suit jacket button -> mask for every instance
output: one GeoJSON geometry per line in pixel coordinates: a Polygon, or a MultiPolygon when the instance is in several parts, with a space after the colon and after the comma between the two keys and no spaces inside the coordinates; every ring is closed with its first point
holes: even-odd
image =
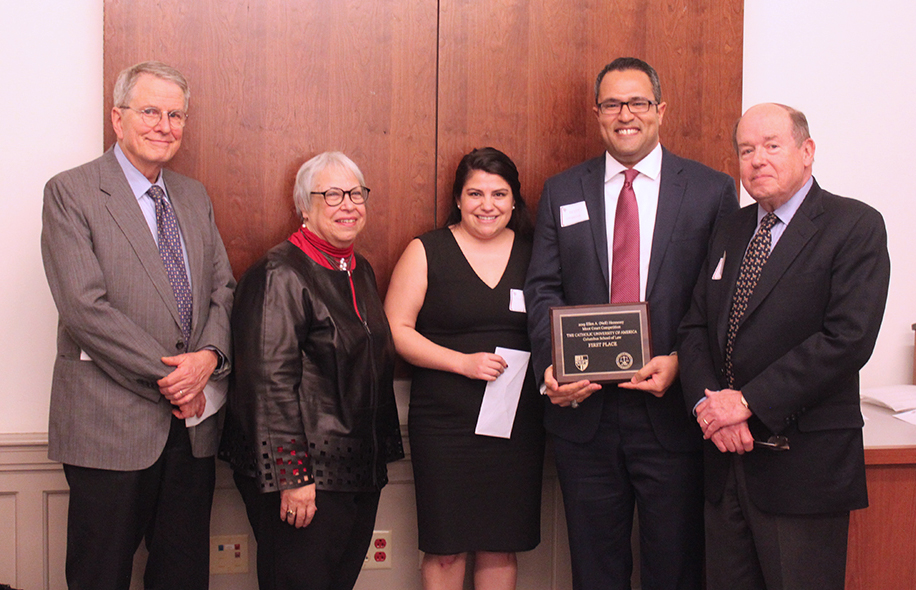
{"type": "Polygon", "coordinates": [[[184,349],[185,348],[185,344],[183,340],[179,340],[176,344],[176,349],[180,351],[184,349]]]}

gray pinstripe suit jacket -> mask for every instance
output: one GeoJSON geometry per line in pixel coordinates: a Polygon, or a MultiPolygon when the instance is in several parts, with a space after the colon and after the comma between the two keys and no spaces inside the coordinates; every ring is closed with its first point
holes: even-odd
{"type": "MultiPolygon", "coordinates": [[[[46,276],[59,313],[57,351],[52,384],[49,430],[49,458],[69,464],[112,470],[136,470],[148,467],[160,456],[169,432],[172,405],[160,394],[155,382],[171,371],[159,358],[213,346],[228,356],[230,349],[229,316],[235,282],[206,191],[201,183],[165,169],[162,174],[186,244],[193,290],[193,321],[190,342],[183,342],[175,298],[154,239],[111,148],[100,158],[54,177],[45,186],[41,246],[46,276]]],[[[217,419],[214,415],[189,431],[195,457],[214,455],[217,443],[217,419]]],[[[228,366],[212,378],[225,377],[228,366]]]]}

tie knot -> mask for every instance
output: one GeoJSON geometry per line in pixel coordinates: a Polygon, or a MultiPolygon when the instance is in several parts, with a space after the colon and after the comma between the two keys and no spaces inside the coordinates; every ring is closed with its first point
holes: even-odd
{"type": "Polygon", "coordinates": [[[162,188],[157,185],[153,185],[148,189],[147,193],[154,201],[158,201],[164,198],[165,194],[162,188]]]}
{"type": "Polygon", "coordinates": [[[762,229],[768,230],[772,229],[779,220],[775,213],[768,213],[761,222],[760,227],[762,229]]]}
{"type": "Polygon", "coordinates": [[[635,178],[639,173],[636,169],[628,169],[624,171],[625,181],[625,185],[632,185],[632,183],[635,178]]]}

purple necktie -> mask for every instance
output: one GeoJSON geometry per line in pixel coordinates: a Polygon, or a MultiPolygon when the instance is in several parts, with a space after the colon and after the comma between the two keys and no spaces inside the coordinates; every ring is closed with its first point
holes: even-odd
{"type": "Polygon", "coordinates": [[[638,209],[632,182],[639,173],[634,169],[629,169],[624,172],[625,178],[617,203],[614,228],[611,286],[611,303],[637,302],[640,298],[640,280],[639,257],[640,243],[638,209]]]}
{"type": "Polygon", "coordinates": [[[155,202],[158,236],[158,248],[177,302],[182,332],[185,342],[189,341],[191,329],[192,309],[192,295],[186,270],[176,217],[161,187],[154,185],[147,192],[155,202]]]}
{"type": "Polygon", "coordinates": [[[771,237],[771,229],[778,221],[778,217],[773,213],[768,213],[762,220],[758,229],[751,241],[741,265],[729,316],[725,350],[725,362],[727,383],[729,388],[734,388],[735,382],[732,360],[735,339],[739,323],[746,312],[749,300],[756,286],[763,267],[767,260],[770,253],[771,237]]]}

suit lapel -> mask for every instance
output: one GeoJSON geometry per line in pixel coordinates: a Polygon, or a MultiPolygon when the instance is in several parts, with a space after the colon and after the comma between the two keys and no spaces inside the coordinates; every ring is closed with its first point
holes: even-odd
{"type": "Polygon", "coordinates": [[[678,158],[663,148],[663,155],[655,224],[646,285],[646,300],[649,300],[655,282],[658,276],[660,267],[666,251],[674,234],[674,228],[683,200],[686,189],[686,182],[681,173],[682,167],[678,158]]]}
{"type": "MultiPolygon", "coordinates": [[[[717,330],[719,349],[724,351],[728,325],[728,321],[740,268],[749,243],[755,231],[757,222],[757,205],[744,207],[737,215],[736,231],[722,232],[727,236],[724,249],[725,262],[723,266],[722,277],[717,283],[720,287],[715,290],[721,300],[713,304],[712,309],[719,309],[723,310],[718,316],[717,330]]],[[[720,257],[724,254],[717,252],[710,252],[710,256],[715,255],[720,257]]],[[[706,281],[711,277],[704,277],[706,281]]]]}
{"type": "Polygon", "coordinates": [[[610,294],[610,288],[607,231],[606,226],[605,197],[605,184],[604,180],[605,172],[604,155],[591,161],[589,169],[582,178],[583,201],[585,201],[590,218],[589,226],[592,232],[597,255],[604,280],[605,291],[609,300],[610,294]]]}
{"type": "Polygon", "coordinates": [[[754,311],[766,298],[807,244],[818,231],[817,225],[812,221],[822,210],[819,187],[815,183],[791,220],[773,250],[762,270],[756,287],[749,300],[747,309],[744,318],[750,316],[754,311]]]}
{"type": "Polygon", "coordinates": [[[109,196],[105,204],[108,211],[132,248],[149,278],[178,325],[180,322],[176,300],[157,247],[145,218],[112,150],[109,150],[101,163],[100,178],[100,190],[109,196]]]}

